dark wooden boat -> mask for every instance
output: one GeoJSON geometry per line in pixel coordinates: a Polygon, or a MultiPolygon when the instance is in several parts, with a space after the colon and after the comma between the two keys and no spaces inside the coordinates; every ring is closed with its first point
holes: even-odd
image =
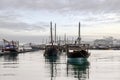
{"type": "Polygon", "coordinates": [[[58,50],[57,45],[48,45],[45,47],[45,51],[44,56],[58,56],[58,50]]]}
{"type": "Polygon", "coordinates": [[[89,44],[81,44],[80,30],[80,22],[79,24],[79,28],[77,41],[76,39],[75,44],[70,44],[72,45],[68,44],[67,47],[67,57],[70,58],[88,58],[90,55],[89,51],[88,53],[89,44]]]}
{"type": "Polygon", "coordinates": [[[89,54],[87,47],[86,49],[87,44],[85,45],[84,43],[84,46],[74,45],[68,45],[67,48],[67,57],[70,58],[88,58],[90,56],[90,52],[89,54]]]}
{"type": "MultiPolygon", "coordinates": [[[[55,44],[53,40],[52,29],[52,22],[50,23],[51,29],[50,27],[51,36],[51,40],[50,44],[45,46],[45,51],[44,56],[58,56],[58,45],[55,44]]],[[[55,26],[56,28],[56,25],[55,26]]]]}

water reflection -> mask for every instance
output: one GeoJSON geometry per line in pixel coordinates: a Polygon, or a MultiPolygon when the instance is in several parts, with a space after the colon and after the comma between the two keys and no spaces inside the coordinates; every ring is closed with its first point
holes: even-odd
{"type": "Polygon", "coordinates": [[[5,61],[17,61],[18,59],[18,54],[12,54],[10,55],[5,55],[3,56],[5,61]]]}
{"type": "Polygon", "coordinates": [[[3,64],[4,66],[2,67],[7,68],[17,68],[16,64],[19,64],[17,62],[18,58],[18,54],[14,54],[10,55],[5,55],[0,57],[3,58],[4,62],[3,60],[3,64]]]}
{"type": "Polygon", "coordinates": [[[45,56],[45,63],[49,64],[49,67],[48,65],[50,72],[49,71],[51,79],[52,80],[54,80],[57,76],[57,63],[56,63],[59,58],[58,56],[51,57],[47,56],[46,58],[45,56]]]}
{"type": "Polygon", "coordinates": [[[47,69],[51,72],[47,72],[50,74],[49,78],[50,76],[51,80],[57,80],[59,76],[59,79],[62,72],[64,75],[65,78],[65,76],[70,78],[73,77],[74,79],[81,80],[85,80],[89,79],[89,66],[90,64],[88,60],[86,59],[79,61],[73,60],[75,59],[71,60],[67,59],[66,64],[65,62],[65,58],[63,63],[62,61],[61,63],[61,59],[58,58],[60,57],[45,57],[45,63],[48,65],[46,69],[47,69]],[[67,69],[62,69],[68,74],[64,74],[64,73],[65,72],[61,71],[60,67],[62,67],[62,65],[67,67],[65,68],[67,69]]]}
{"type": "Polygon", "coordinates": [[[49,64],[54,63],[60,58],[57,56],[53,56],[55,57],[50,56],[46,56],[45,58],[45,62],[47,63],[51,63],[49,64]]]}
{"type": "Polygon", "coordinates": [[[12,77],[16,76],[16,72],[15,74],[17,67],[18,69],[18,61],[17,63],[18,58],[18,54],[9,54],[11,55],[6,55],[0,56],[1,60],[0,58],[0,66],[1,64],[0,69],[1,67],[0,72],[1,70],[0,77],[4,78],[3,77],[5,78],[12,77]]]}
{"type": "Polygon", "coordinates": [[[85,59],[82,61],[77,62],[79,61],[75,62],[74,60],[72,61],[73,60],[68,60],[67,63],[67,75],[68,77],[72,77],[73,75],[73,77],[78,79],[79,80],[85,80],[89,78],[89,64],[90,64],[87,60],[87,58],[85,61],[85,59]]]}
{"type": "Polygon", "coordinates": [[[33,52],[29,53],[14,55],[8,55],[0,56],[0,80],[38,80],[120,80],[120,75],[119,77],[120,71],[120,51],[107,50],[107,51],[98,50],[94,50],[90,52],[92,53],[89,59],[88,60],[90,61],[85,60],[81,61],[71,60],[71,61],[66,57],[65,53],[62,54],[58,57],[44,57],[43,54],[44,51],[33,52]],[[114,74],[116,75],[113,75],[114,74]]]}

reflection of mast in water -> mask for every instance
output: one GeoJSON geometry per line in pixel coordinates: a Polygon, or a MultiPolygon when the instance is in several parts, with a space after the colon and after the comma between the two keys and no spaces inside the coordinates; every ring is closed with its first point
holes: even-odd
{"type": "Polygon", "coordinates": [[[67,65],[67,76],[69,77],[73,76],[74,78],[78,78],[78,80],[84,80],[89,79],[89,62],[87,61],[83,62],[85,63],[79,63],[81,64],[77,63],[68,62],[67,65]]]}
{"type": "Polygon", "coordinates": [[[49,66],[50,68],[50,76],[51,74],[50,78],[51,76],[51,80],[55,80],[55,78],[57,75],[57,67],[56,69],[57,63],[56,62],[58,58],[59,57],[55,57],[51,56],[53,57],[45,57],[45,62],[49,62],[47,63],[51,65],[49,66]]]}

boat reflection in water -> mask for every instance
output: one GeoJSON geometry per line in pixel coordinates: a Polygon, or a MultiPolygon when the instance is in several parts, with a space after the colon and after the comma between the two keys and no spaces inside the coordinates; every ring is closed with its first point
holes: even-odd
{"type": "Polygon", "coordinates": [[[18,54],[12,53],[9,54],[11,55],[5,55],[0,57],[4,57],[4,60],[7,61],[17,61],[18,59],[18,54]]]}
{"type": "Polygon", "coordinates": [[[89,66],[90,64],[87,59],[80,59],[82,58],[78,59],[77,60],[76,62],[76,57],[75,59],[71,59],[73,60],[69,59],[67,61],[67,75],[68,77],[72,77],[73,75],[74,78],[78,78],[78,80],[85,80],[89,79],[89,66]],[[80,60],[80,61],[79,62],[79,60],[80,60]]]}
{"type": "Polygon", "coordinates": [[[18,75],[16,73],[18,68],[19,68],[18,64],[19,66],[18,59],[18,54],[14,54],[10,53],[10,55],[6,55],[0,56],[0,66],[1,64],[0,69],[0,73],[1,71],[0,75],[0,80],[1,80],[1,79],[4,80],[8,80],[6,79],[14,80],[10,78],[17,76],[15,75],[18,75]],[[3,79],[2,79],[2,78],[3,78],[3,79]]]}
{"type": "Polygon", "coordinates": [[[49,69],[48,67],[49,71],[50,70],[49,74],[50,72],[50,76],[51,80],[55,80],[55,79],[57,76],[57,62],[59,61],[56,61],[60,58],[57,56],[45,56],[45,63],[48,64],[49,69]]]}

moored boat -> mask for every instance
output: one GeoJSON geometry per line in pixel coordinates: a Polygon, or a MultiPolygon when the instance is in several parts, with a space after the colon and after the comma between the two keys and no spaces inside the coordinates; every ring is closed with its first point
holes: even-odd
{"type": "Polygon", "coordinates": [[[44,56],[58,56],[58,45],[55,44],[53,40],[52,27],[52,21],[50,24],[51,28],[50,26],[51,37],[51,41],[50,44],[45,46],[45,51],[44,56]]]}
{"type": "Polygon", "coordinates": [[[84,46],[72,45],[68,45],[67,48],[67,57],[70,58],[87,58],[91,55],[90,54],[88,51],[87,45],[88,47],[87,43],[86,46],[84,43],[84,46]]]}
{"type": "Polygon", "coordinates": [[[75,44],[70,44],[72,45],[68,44],[66,48],[67,50],[67,57],[70,58],[88,58],[90,55],[89,51],[88,53],[89,44],[81,44],[81,40],[80,31],[80,23],[79,21],[79,26],[78,37],[76,41],[75,40],[75,44]]]}
{"type": "Polygon", "coordinates": [[[2,49],[2,53],[6,54],[10,54],[17,53],[18,52],[19,42],[17,41],[8,41],[4,39],[3,38],[4,44],[4,45],[2,49]]]}
{"type": "Polygon", "coordinates": [[[44,56],[58,56],[58,50],[57,45],[46,45],[45,50],[44,56]]]}

